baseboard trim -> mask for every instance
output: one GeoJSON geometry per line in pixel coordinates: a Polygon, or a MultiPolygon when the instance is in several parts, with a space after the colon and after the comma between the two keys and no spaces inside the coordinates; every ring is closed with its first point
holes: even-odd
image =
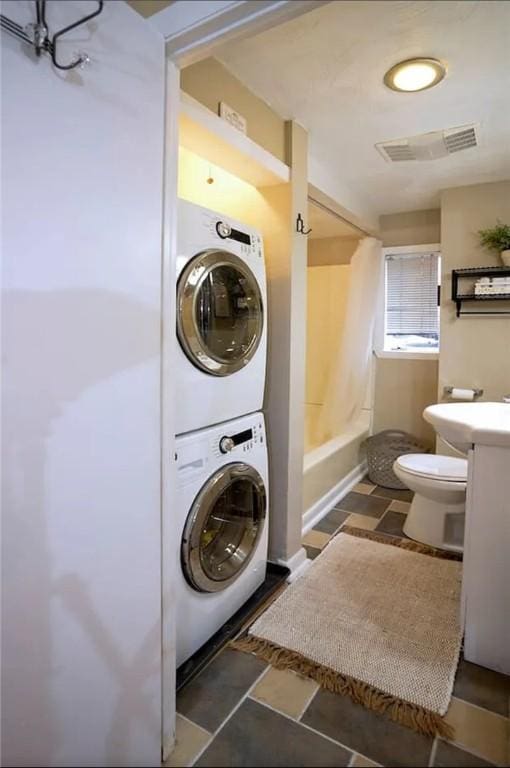
{"type": "Polygon", "coordinates": [[[367,469],[367,464],[365,460],[352,470],[307,510],[303,516],[303,524],[302,533],[305,534],[317,524],[330,510],[335,505],[366,475],[367,469]]]}
{"type": "Polygon", "coordinates": [[[306,551],[302,546],[293,556],[286,560],[281,558],[276,560],[277,564],[287,567],[291,572],[287,578],[287,582],[290,583],[303,573],[308,568],[311,563],[311,561],[307,559],[306,551]]]}

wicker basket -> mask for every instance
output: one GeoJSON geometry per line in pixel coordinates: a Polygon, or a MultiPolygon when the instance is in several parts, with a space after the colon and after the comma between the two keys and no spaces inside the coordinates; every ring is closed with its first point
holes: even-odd
{"type": "Polygon", "coordinates": [[[386,430],[366,439],[368,474],[371,481],[377,485],[393,489],[406,489],[405,485],[398,479],[393,470],[393,464],[399,456],[411,453],[424,453],[428,451],[417,439],[408,433],[396,430],[386,430]]]}

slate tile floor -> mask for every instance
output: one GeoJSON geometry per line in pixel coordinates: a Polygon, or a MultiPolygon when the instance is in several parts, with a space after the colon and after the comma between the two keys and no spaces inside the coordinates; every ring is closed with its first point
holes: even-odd
{"type": "MultiPolygon", "coordinates": [[[[510,765],[510,678],[461,660],[457,673],[452,702],[447,716],[456,729],[455,743],[425,737],[352,703],[350,699],[319,689],[317,684],[292,672],[275,670],[255,657],[226,648],[222,651],[201,674],[178,694],[176,747],[166,766],[279,766],[286,768],[297,766],[434,766],[438,768],[469,768],[510,765]]],[[[364,479],[303,539],[309,558],[315,558],[344,524],[374,530],[392,536],[403,536],[402,527],[412,498],[410,493],[379,488],[364,479]]]]}

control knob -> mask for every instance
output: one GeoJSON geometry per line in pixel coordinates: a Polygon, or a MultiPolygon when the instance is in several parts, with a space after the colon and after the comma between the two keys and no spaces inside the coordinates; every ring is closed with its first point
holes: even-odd
{"type": "Polygon", "coordinates": [[[228,238],[231,234],[231,227],[227,223],[222,221],[218,221],[216,225],[216,230],[219,236],[223,239],[228,238]]]}
{"type": "Polygon", "coordinates": [[[234,440],[231,437],[225,436],[220,439],[219,445],[221,453],[225,454],[233,450],[235,446],[234,440]]]}

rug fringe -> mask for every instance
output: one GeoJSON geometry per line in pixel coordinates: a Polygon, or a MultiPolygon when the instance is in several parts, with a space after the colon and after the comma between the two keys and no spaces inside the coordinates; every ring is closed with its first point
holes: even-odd
{"type": "Polygon", "coordinates": [[[453,738],[453,729],[442,716],[419,706],[387,694],[359,680],[337,672],[328,667],[311,661],[297,652],[291,651],[264,639],[248,635],[244,635],[232,641],[229,645],[234,649],[255,655],[277,669],[294,671],[317,682],[323,689],[336,693],[349,696],[354,702],[380,714],[387,714],[392,721],[404,725],[419,733],[430,736],[440,736],[447,739],[453,738]]]}
{"type": "Polygon", "coordinates": [[[429,545],[423,544],[410,539],[405,539],[388,535],[383,533],[344,525],[341,529],[339,533],[346,533],[359,538],[368,539],[375,542],[397,547],[420,554],[423,554],[442,559],[461,561],[462,555],[456,552],[438,549],[429,545]]]}

